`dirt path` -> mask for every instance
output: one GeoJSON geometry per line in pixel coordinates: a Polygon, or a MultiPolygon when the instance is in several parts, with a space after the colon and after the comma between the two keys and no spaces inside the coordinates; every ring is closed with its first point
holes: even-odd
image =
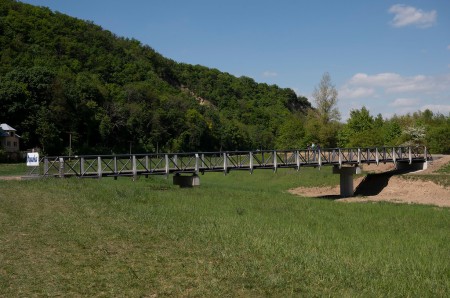
{"type": "Polygon", "coordinates": [[[22,180],[22,177],[20,176],[0,176],[0,180],[22,180]]]}
{"type": "MultiPolygon", "coordinates": [[[[363,166],[364,171],[375,173],[365,177],[359,178],[354,180],[355,190],[355,197],[347,198],[340,198],[339,193],[340,193],[339,186],[333,187],[318,187],[308,188],[302,187],[289,190],[292,193],[300,196],[318,198],[330,198],[335,199],[340,202],[353,202],[386,201],[399,203],[436,205],[442,207],[450,207],[450,188],[446,188],[430,181],[414,180],[401,178],[393,169],[393,165],[378,165],[363,166]]],[[[442,166],[450,162],[450,155],[446,155],[434,160],[426,170],[413,173],[409,175],[433,175],[442,166]]]]}

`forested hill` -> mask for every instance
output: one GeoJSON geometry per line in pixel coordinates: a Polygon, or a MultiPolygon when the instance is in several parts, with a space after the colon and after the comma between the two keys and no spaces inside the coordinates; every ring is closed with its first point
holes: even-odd
{"type": "Polygon", "coordinates": [[[285,119],[296,113],[304,111],[311,105],[306,98],[299,97],[290,89],[283,89],[273,85],[259,84],[247,77],[238,78],[215,69],[179,63],[164,57],[148,46],[136,40],[119,37],[90,22],[81,20],[44,8],[9,0],[1,0],[0,8],[0,122],[13,126],[22,137],[23,149],[38,146],[48,154],[67,153],[70,133],[72,137],[72,150],[77,153],[112,152],[119,153],[128,152],[131,144],[133,152],[170,151],[255,149],[260,148],[274,148],[279,127],[285,119]]]}

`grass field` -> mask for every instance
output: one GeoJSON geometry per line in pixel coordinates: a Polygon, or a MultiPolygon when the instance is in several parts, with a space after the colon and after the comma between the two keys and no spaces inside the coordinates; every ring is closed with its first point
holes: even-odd
{"type": "Polygon", "coordinates": [[[332,185],[338,183],[339,176],[330,174],[330,169],[281,170],[275,175],[271,171],[231,172],[228,176],[212,172],[201,177],[201,187],[183,190],[171,185],[171,181],[156,177],[134,181],[128,178],[110,179],[50,179],[27,181],[0,181],[0,296],[92,296],[171,297],[176,296],[227,297],[352,296],[385,296],[446,297],[450,296],[450,208],[382,203],[347,204],[325,199],[300,198],[287,193],[287,189],[298,186],[332,185]]]}
{"type": "Polygon", "coordinates": [[[5,164],[1,164],[0,162],[0,176],[21,176],[26,174],[29,170],[27,167],[25,163],[5,164]]]}
{"type": "Polygon", "coordinates": [[[445,165],[441,168],[440,168],[438,172],[441,173],[450,174],[450,163],[448,163],[445,165]]]}

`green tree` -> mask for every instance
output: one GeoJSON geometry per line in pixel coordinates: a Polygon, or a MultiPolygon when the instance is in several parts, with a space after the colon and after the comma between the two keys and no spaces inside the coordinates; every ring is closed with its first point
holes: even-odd
{"type": "Polygon", "coordinates": [[[322,123],[326,125],[331,122],[340,120],[340,113],[337,107],[338,97],[338,93],[335,87],[331,81],[331,77],[327,71],[323,75],[319,85],[315,87],[313,94],[313,98],[315,103],[316,112],[322,123]]]}
{"type": "Polygon", "coordinates": [[[442,125],[436,126],[431,127],[426,137],[427,142],[427,146],[428,146],[431,153],[450,154],[450,117],[447,117],[447,119],[442,125]]]}
{"type": "Polygon", "coordinates": [[[303,120],[299,117],[291,116],[280,126],[277,136],[276,143],[276,149],[293,149],[306,148],[307,144],[305,138],[305,132],[303,120]]]}
{"type": "Polygon", "coordinates": [[[308,143],[316,143],[323,147],[336,147],[338,139],[337,136],[342,124],[339,123],[340,113],[337,108],[338,93],[335,87],[332,83],[329,73],[325,73],[322,78],[318,86],[314,88],[313,97],[315,104],[315,108],[308,110],[307,115],[305,139],[308,143]]]}

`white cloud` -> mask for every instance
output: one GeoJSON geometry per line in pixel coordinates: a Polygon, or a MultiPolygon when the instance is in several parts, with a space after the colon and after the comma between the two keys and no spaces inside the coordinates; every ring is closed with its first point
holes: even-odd
{"type": "Polygon", "coordinates": [[[264,71],[262,74],[262,76],[267,78],[268,77],[277,77],[278,75],[278,73],[273,71],[264,71]]]}
{"type": "Polygon", "coordinates": [[[369,97],[373,96],[375,94],[375,90],[373,88],[359,87],[354,87],[354,88],[347,86],[345,86],[340,89],[338,93],[341,97],[345,98],[349,98],[351,99],[369,97]]]}
{"type": "Polygon", "coordinates": [[[357,73],[352,77],[344,87],[345,88],[350,88],[354,89],[363,87],[368,88],[377,88],[381,89],[386,93],[397,93],[420,92],[431,92],[449,89],[450,83],[450,75],[446,75],[439,77],[435,77],[422,75],[418,75],[409,77],[405,77],[395,73],[383,73],[372,75],[368,75],[364,73],[357,73]]]}
{"type": "Polygon", "coordinates": [[[397,73],[392,73],[387,72],[370,75],[365,73],[357,73],[347,80],[339,89],[340,108],[344,117],[356,102],[361,106],[372,107],[371,112],[373,114],[381,113],[384,117],[395,114],[399,115],[409,113],[428,108],[434,112],[448,113],[450,100],[450,73],[442,75],[429,76],[420,74],[413,76],[403,76],[397,73]]]}
{"type": "Polygon", "coordinates": [[[448,44],[447,49],[450,50],[450,45],[449,46],[448,44]]]}
{"type": "Polygon", "coordinates": [[[412,25],[421,28],[427,28],[433,26],[436,22],[437,16],[437,12],[434,10],[428,12],[418,9],[414,7],[401,4],[396,4],[391,7],[387,12],[394,14],[394,18],[391,22],[392,26],[397,27],[401,27],[408,26],[412,25]]]}
{"type": "Polygon", "coordinates": [[[382,73],[374,75],[368,75],[364,73],[356,73],[350,80],[350,84],[353,85],[378,86],[376,87],[386,87],[394,85],[398,82],[402,80],[401,76],[399,74],[393,73],[382,73]]]}
{"type": "Polygon", "coordinates": [[[436,113],[440,113],[445,115],[449,113],[450,113],[450,105],[425,105],[421,107],[420,110],[423,111],[427,109],[428,109],[436,113]]]}
{"type": "Polygon", "coordinates": [[[393,101],[393,102],[389,104],[389,106],[396,107],[408,107],[415,106],[419,101],[418,99],[408,98],[398,98],[393,101]]]}

